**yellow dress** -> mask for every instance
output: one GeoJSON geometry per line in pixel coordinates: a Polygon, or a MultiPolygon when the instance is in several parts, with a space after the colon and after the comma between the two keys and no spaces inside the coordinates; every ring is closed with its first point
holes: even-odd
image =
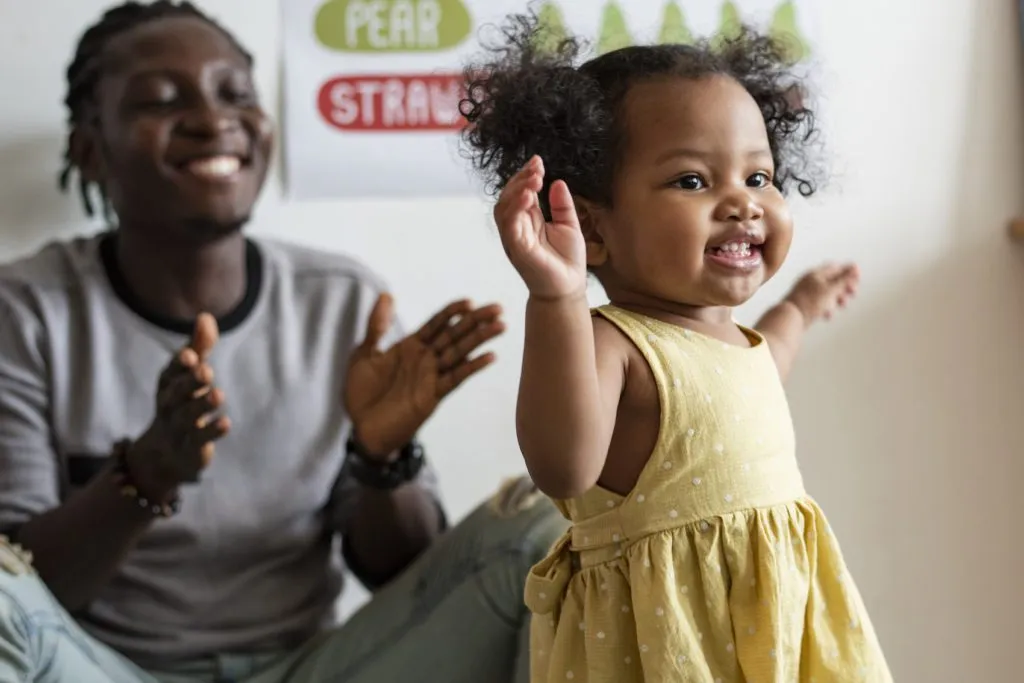
{"type": "Polygon", "coordinates": [[[862,602],[822,512],[805,492],[795,456],[795,439],[785,394],[767,344],[755,331],[744,330],[753,345],[749,348],[736,346],[609,305],[596,311],[618,327],[639,348],[654,373],[662,408],[659,440],[633,491],[623,497],[597,486],[579,498],[557,502],[573,526],[529,575],[524,599],[534,616],[531,637],[532,682],[627,683],[636,681],[714,683],[789,683],[890,682],[892,678],[862,602]]]}

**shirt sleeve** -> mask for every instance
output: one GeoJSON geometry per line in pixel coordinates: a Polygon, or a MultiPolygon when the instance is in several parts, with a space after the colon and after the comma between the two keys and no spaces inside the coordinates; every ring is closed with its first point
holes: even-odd
{"type": "Polygon", "coordinates": [[[40,319],[15,284],[0,283],[0,532],[14,534],[19,527],[32,518],[59,505],[59,469],[50,436],[48,374],[45,350],[45,331],[40,319]]]}
{"type": "MultiPolygon", "coordinates": [[[[350,476],[347,468],[343,467],[332,492],[328,512],[331,528],[337,531],[344,529],[351,518],[357,497],[363,485],[350,476]]],[[[356,305],[358,313],[354,330],[354,341],[349,348],[354,348],[363,341],[369,315],[380,293],[385,290],[383,286],[368,286],[361,287],[356,305]]],[[[412,483],[426,490],[436,501],[441,514],[442,526],[448,525],[441,498],[437,474],[429,461],[429,449],[426,449],[426,462],[412,483]]],[[[391,328],[380,343],[380,349],[385,350],[405,337],[406,333],[400,321],[396,319],[391,328]]],[[[351,424],[346,417],[346,432],[342,444],[346,443],[351,424]]]]}

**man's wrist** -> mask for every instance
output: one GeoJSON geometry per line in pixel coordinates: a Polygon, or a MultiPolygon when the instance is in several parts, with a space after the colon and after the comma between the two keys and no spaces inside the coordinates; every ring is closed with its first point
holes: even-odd
{"type": "Polygon", "coordinates": [[[349,441],[349,449],[357,451],[359,455],[369,460],[380,463],[387,463],[396,461],[400,455],[400,447],[393,447],[386,445],[378,439],[372,438],[367,439],[364,435],[358,428],[353,427],[349,441]]]}
{"type": "Polygon", "coordinates": [[[359,483],[378,490],[393,490],[416,479],[425,464],[425,454],[421,445],[414,439],[400,449],[389,459],[380,459],[367,452],[364,446],[353,433],[346,444],[346,453],[345,468],[348,474],[359,483]]]}
{"type": "Polygon", "coordinates": [[[133,455],[137,455],[130,440],[123,440],[115,444],[112,455],[113,461],[112,475],[120,495],[133,501],[137,506],[155,516],[170,517],[176,514],[180,508],[180,498],[178,487],[152,481],[139,476],[137,468],[133,468],[133,455]]]}

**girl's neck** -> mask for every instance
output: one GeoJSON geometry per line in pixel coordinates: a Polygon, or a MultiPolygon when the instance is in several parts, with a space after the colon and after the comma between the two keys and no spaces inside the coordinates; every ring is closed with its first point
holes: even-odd
{"type": "Polygon", "coordinates": [[[690,304],[670,301],[631,292],[609,292],[610,303],[620,308],[687,329],[730,343],[740,345],[749,345],[749,341],[733,318],[733,309],[725,306],[698,306],[690,304]]]}
{"type": "Polygon", "coordinates": [[[733,325],[733,309],[725,306],[701,306],[680,302],[671,301],[634,292],[616,291],[606,291],[613,305],[673,324],[688,327],[696,326],[712,328],[733,325]]]}

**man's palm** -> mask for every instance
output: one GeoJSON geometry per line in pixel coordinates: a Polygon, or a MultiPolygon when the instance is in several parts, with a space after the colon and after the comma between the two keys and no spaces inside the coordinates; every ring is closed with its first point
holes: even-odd
{"type": "Polygon", "coordinates": [[[393,302],[389,295],[381,295],[370,316],[365,340],[353,354],[348,371],[344,401],[358,439],[369,452],[385,457],[408,442],[436,409],[441,400],[469,377],[493,362],[493,355],[489,354],[470,358],[469,354],[503,331],[498,306],[489,306],[474,310],[468,302],[462,301],[451,304],[437,314],[418,331],[383,352],[379,348],[380,341],[390,329],[393,315],[393,302]]]}
{"type": "Polygon", "coordinates": [[[375,434],[383,428],[386,432],[394,432],[397,445],[383,446],[369,445],[375,452],[388,453],[411,439],[417,429],[432,413],[438,404],[437,391],[437,363],[431,350],[415,338],[406,338],[384,352],[361,347],[353,357],[349,370],[345,393],[347,410],[354,425],[360,425],[360,438],[373,442],[375,434]]]}

